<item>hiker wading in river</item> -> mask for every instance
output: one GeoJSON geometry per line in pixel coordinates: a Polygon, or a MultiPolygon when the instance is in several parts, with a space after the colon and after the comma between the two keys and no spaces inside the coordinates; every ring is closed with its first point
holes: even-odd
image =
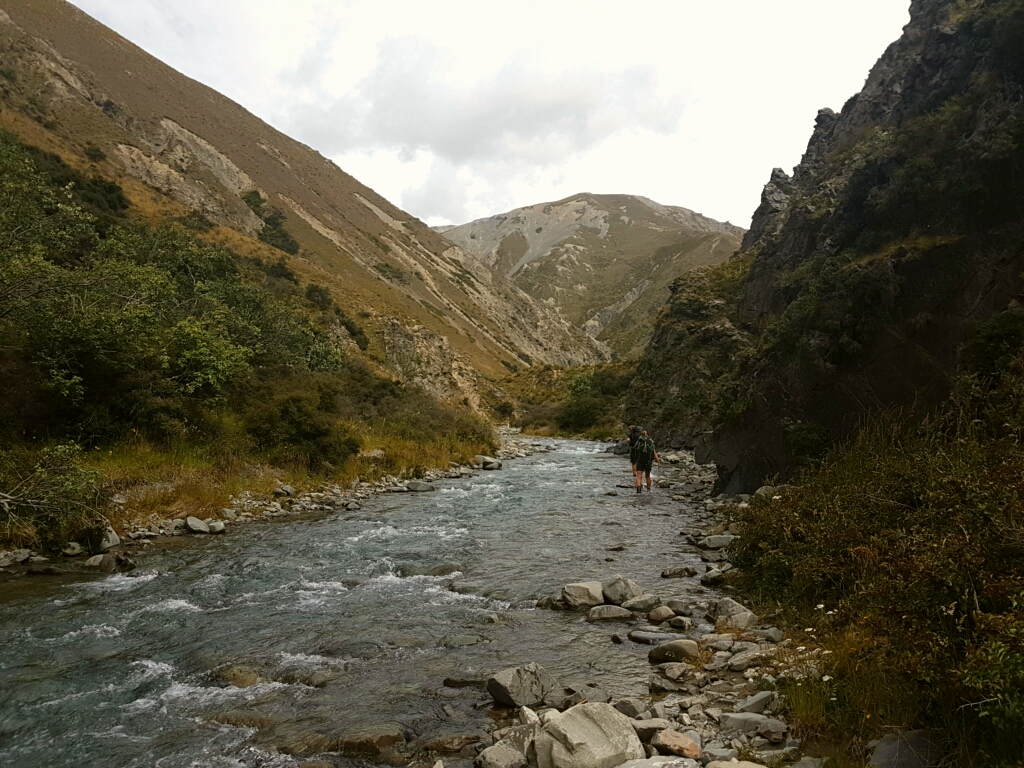
{"type": "Polygon", "coordinates": [[[641,434],[636,443],[635,462],[636,492],[642,493],[642,479],[645,474],[648,493],[652,489],[651,472],[654,460],[661,468],[661,461],[655,449],[653,441],[648,435],[647,430],[642,430],[641,434]]]}
{"type": "Polygon", "coordinates": [[[628,429],[627,441],[629,445],[630,459],[633,474],[639,484],[637,476],[637,462],[636,451],[638,443],[642,435],[643,429],[634,425],[630,425],[628,429]]]}

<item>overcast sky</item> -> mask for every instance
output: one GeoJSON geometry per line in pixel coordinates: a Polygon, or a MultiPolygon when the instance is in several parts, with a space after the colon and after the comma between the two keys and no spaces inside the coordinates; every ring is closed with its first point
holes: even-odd
{"type": "Polygon", "coordinates": [[[793,168],[803,152],[819,107],[837,109],[861,87],[870,68],[908,20],[909,0],[669,0],[665,2],[544,1],[540,2],[331,0],[71,0],[76,5],[175,68],[229,96],[277,128],[315,148],[389,200],[431,224],[457,223],[581,192],[638,194],[746,226],[773,167],[793,168]]]}

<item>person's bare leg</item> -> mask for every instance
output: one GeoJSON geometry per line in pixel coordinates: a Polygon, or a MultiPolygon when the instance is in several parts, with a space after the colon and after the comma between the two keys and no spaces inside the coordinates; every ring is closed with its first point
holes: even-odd
{"type": "Polygon", "coordinates": [[[652,472],[648,471],[646,473],[646,480],[647,488],[650,493],[652,485],[651,473],[652,472]]]}

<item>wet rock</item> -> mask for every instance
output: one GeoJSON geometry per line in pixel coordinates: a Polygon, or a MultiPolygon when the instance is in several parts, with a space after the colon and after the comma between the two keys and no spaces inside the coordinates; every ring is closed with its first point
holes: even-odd
{"type": "Polygon", "coordinates": [[[648,659],[651,664],[658,664],[670,662],[679,662],[689,659],[696,659],[699,655],[700,651],[698,643],[691,639],[680,639],[658,645],[651,649],[648,654],[648,659]]]}
{"type": "Polygon", "coordinates": [[[649,742],[659,732],[668,729],[672,727],[672,723],[666,719],[660,718],[652,718],[644,720],[632,720],[631,723],[638,736],[643,743],[649,742]]]}
{"type": "Polygon", "coordinates": [[[943,755],[937,733],[921,729],[908,731],[897,734],[888,734],[881,739],[872,754],[869,764],[872,768],[929,768],[938,764],[943,755]]]}
{"type": "Polygon", "coordinates": [[[696,569],[690,566],[680,566],[663,570],[661,574],[662,578],[680,578],[693,577],[697,575],[696,569]]]}
{"type": "Polygon", "coordinates": [[[627,601],[640,596],[643,594],[642,588],[635,582],[621,575],[617,575],[602,585],[602,592],[604,601],[616,606],[621,605],[627,601]]]}
{"type": "Polygon", "coordinates": [[[186,526],[189,531],[196,534],[209,534],[210,530],[209,525],[202,520],[192,516],[186,517],[186,526]]]}
{"type": "Polygon", "coordinates": [[[509,707],[534,706],[542,703],[546,695],[560,687],[555,679],[542,667],[534,662],[523,666],[510,668],[500,671],[487,680],[486,688],[496,703],[509,707]]]}
{"type": "Polygon", "coordinates": [[[224,522],[220,521],[214,521],[208,524],[209,532],[212,534],[224,534],[226,531],[226,526],[224,522]]]}
{"type": "Polygon", "coordinates": [[[734,709],[738,712],[744,712],[760,714],[765,710],[775,697],[774,693],[770,691],[762,691],[749,697],[737,705],[734,709]]]}
{"type": "Polygon", "coordinates": [[[483,750],[474,761],[475,768],[527,768],[527,757],[506,741],[502,741],[483,750]]]}
{"type": "Polygon", "coordinates": [[[721,584],[724,579],[724,572],[719,569],[715,568],[708,571],[700,577],[700,584],[707,586],[715,586],[721,584]]]}
{"type": "Polygon", "coordinates": [[[650,742],[660,752],[695,759],[700,756],[700,746],[690,737],[677,731],[668,729],[659,731],[650,742]]]}
{"type": "Polygon", "coordinates": [[[601,582],[592,581],[567,584],[562,588],[561,597],[572,611],[603,604],[604,600],[601,582]]]}
{"type": "Polygon", "coordinates": [[[250,687],[259,682],[259,675],[252,669],[242,666],[233,666],[220,672],[219,675],[220,679],[227,684],[239,688],[245,688],[250,687]]]}
{"type": "Polygon", "coordinates": [[[653,627],[646,630],[641,629],[631,630],[628,634],[628,638],[633,641],[641,644],[654,645],[658,645],[676,640],[687,639],[685,635],[679,634],[650,631],[653,627]]]}
{"type": "Polygon", "coordinates": [[[400,725],[392,723],[387,723],[374,726],[370,726],[347,733],[338,740],[337,751],[350,756],[379,755],[399,745],[403,745],[406,741],[404,731],[400,725]]]}
{"type": "Polygon", "coordinates": [[[59,575],[65,573],[64,570],[52,565],[47,566],[33,566],[27,569],[25,573],[26,576],[48,576],[59,575]]]}
{"type": "Polygon", "coordinates": [[[674,612],[666,606],[659,606],[651,611],[648,616],[648,619],[651,623],[656,624],[666,621],[675,617],[674,612]]]}
{"type": "Polygon", "coordinates": [[[626,609],[646,614],[661,604],[660,598],[652,594],[644,594],[626,601],[621,605],[626,609]]]}
{"type": "Polygon", "coordinates": [[[535,742],[538,768],[614,768],[626,761],[645,758],[646,753],[628,718],[608,704],[600,703],[588,703],[574,707],[566,712],[556,721],[545,726],[538,735],[535,742]]]}
{"type": "Polygon", "coordinates": [[[337,739],[320,733],[312,732],[304,732],[295,735],[277,746],[278,751],[287,755],[304,756],[333,751],[337,750],[337,739]]]}
{"type": "Polygon", "coordinates": [[[99,546],[100,552],[105,552],[117,546],[121,543],[118,534],[114,531],[112,527],[108,525],[105,530],[99,546]]]}
{"type": "Polygon", "coordinates": [[[406,484],[409,491],[416,492],[428,492],[437,491],[436,486],[426,482],[418,480],[411,480],[406,484]]]}
{"type": "Polygon", "coordinates": [[[587,622],[610,621],[630,621],[633,617],[632,612],[626,609],[616,605],[600,605],[590,609],[587,618],[587,622]]]}
{"type": "Polygon", "coordinates": [[[669,620],[669,623],[673,628],[688,631],[693,629],[694,625],[693,621],[689,617],[677,616],[669,620]]]}
{"type": "Polygon", "coordinates": [[[254,728],[258,730],[267,730],[273,727],[274,723],[272,719],[259,713],[245,710],[231,710],[215,714],[211,719],[216,722],[241,728],[254,728]]]}
{"type": "Polygon", "coordinates": [[[422,745],[424,749],[439,752],[447,752],[454,753],[459,752],[467,746],[479,742],[481,737],[478,735],[452,735],[440,736],[430,739],[422,745]]]}
{"type": "Polygon", "coordinates": [[[81,555],[84,551],[82,545],[77,542],[68,542],[62,549],[61,551],[63,555],[70,557],[81,555]]]}
{"type": "Polygon", "coordinates": [[[487,688],[487,681],[484,677],[466,676],[460,677],[446,677],[443,681],[443,686],[454,688],[468,687],[487,688]]]}
{"type": "Polygon", "coordinates": [[[668,599],[665,604],[674,611],[673,612],[679,616],[693,616],[694,607],[689,603],[679,599],[668,599]]]}

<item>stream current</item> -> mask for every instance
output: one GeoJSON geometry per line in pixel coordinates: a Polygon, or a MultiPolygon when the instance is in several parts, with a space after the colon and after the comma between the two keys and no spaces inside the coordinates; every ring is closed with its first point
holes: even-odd
{"type": "Polygon", "coordinates": [[[489,696],[477,687],[445,687],[444,678],[472,678],[520,663],[539,662],[565,684],[591,682],[618,696],[647,694],[647,646],[609,642],[621,625],[587,624],[581,614],[534,609],[534,600],[569,582],[625,575],[663,597],[705,595],[695,579],[660,579],[661,570],[670,565],[701,565],[695,550],[682,544],[680,530],[693,528],[692,507],[671,500],[671,490],[605,496],[607,491],[631,479],[626,459],[604,453],[605,443],[548,440],[549,452],[507,462],[503,470],[439,484],[438,492],[376,496],[362,509],[230,528],[229,535],[154,546],[134,573],[73,580],[60,577],[0,583],[0,765],[17,768],[32,766],[295,766],[303,760],[277,752],[279,746],[310,732],[339,735],[373,723],[400,723],[413,745],[436,736],[479,732],[488,722],[489,696]],[[215,721],[240,710],[266,718],[260,730],[215,721]],[[232,666],[260,679],[246,688],[227,683],[232,666]],[[402,575],[435,570],[447,575],[402,575]]]}

